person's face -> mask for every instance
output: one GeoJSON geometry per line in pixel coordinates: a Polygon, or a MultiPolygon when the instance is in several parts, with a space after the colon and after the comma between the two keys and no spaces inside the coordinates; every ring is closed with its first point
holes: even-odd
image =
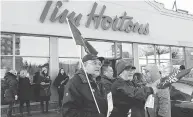
{"type": "Polygon", "coordinates": [[[109,66],[105,72],[105,74],[107,77],[112,79],[113,77],[113,71],[112,67],[109,66]]]}
{"type": "Polygon", "coordinates": [[[96,77],[100,75],[100,69],[102,64],[101,63],[98,59],[96,60],[88,60],[87,63],[86,61],[84,65],[87,73],[92,75],[92,76],[96,77]]]}
{"type": "Polygon", "coordinates": [[[60,73],[63,74],[64,74],[64,69],[61,69],[60,73]]]}
{"type": "Polygon", "coordinates": [[[133,78],[134,72],[135,71],[131,69],[127,69],[123,71],[124,77],[125,75],[125,80],[132,80],[133,78]]]}
{"type": "Polygon", "coordinates": [[[47,68],[46,70],[45,68],[44,73],[47,74],[48,72],[47,68]]]}

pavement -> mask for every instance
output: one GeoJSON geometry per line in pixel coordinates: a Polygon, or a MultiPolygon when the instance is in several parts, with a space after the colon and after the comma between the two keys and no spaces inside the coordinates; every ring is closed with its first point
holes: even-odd
{"type": "MultiPolygon", "coordinates": [[[[63,116],[59,113],[55,112],[50,112],[46,114],[38,113],[32,113],[32,116],[30,117],[61,117],[63,116]]],[[[26,115],[25,117],[27,117],[26,115]]]]}

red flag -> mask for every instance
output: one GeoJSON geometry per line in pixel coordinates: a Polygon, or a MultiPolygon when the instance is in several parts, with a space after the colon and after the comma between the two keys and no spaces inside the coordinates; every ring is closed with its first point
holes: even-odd
{"type": "Polygon", "coordinates": [[[177,71],[172,73],[168,76],[166,76],[166,77],[161,79],[160,83],[158,84],[158,88],[163,89],[169,86],[173,83],[176,82],[185,76],[185,75],[189,74],[192,68],[184,70],[177,70],[177,71]]]}
{"type": "Polygon", "coordinates": [[[83,46],[86,52],[86,53],[90,54],[97,55],[98,53],[94,47],[87,41],[82,37],[80,32],[76,27],[71,21],[71,20],[68,19],[69,24],[70,28],[75,40],[76,44],[76,45],[80,45],[83,46]]]}

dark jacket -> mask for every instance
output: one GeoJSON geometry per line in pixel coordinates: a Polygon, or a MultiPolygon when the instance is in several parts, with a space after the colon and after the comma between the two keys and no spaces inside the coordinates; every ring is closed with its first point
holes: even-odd
{"type": "MultiPolygon", "coordinates": [[[[87,81],[86,76],[83,70],[81,69],[72,77],[74,78],[70,79],[66,86],[63,101],[63,117],[98,117],[101,115],[99,115],[90,89],[87,81]]],[[[107,112],[107,103],[106,96],[103,85],[100,83],[96,82],[92,79],[90,75],[88,75],[91,84],[92,90],[93,88],[94,95],[98,104],[100,110],[102,114],[106,114],[107,112]]]]}
{"type": "Polygon", "coordinates": [[[111,87],[114,81],[114,79],[109,79],[107,76],[103,75],[101,77],[101,82],[104,86],[105,88],[105,92],[106,90],[107,94],[110,92],[111,92],[111,87]]]}
{"type": "Polygon", "coordinates": [[[5,90],[5,101],[9,103],[10,102],[14,102],[15,100],[15,95],[17,95],[18,87],[18,82],[16,78],[18,77],[8,72],[5,77],[5,82],[4,82],[6,86],[4,87],[6,87],[5,90]]]}
{"type": "Polygon", "coordinates": [[[39,73],[36,73],[35,80],[34,80],[37,86],[36,87],[36,95],[39,101],[40,100],[46,101],[50,100],[51,93],[50,88],[51,84],[51,80],[50,80],[49,76],[46,76],[41,73],[41,72],[37,72],[39,73]],[[47,85],[41,85],[41,82],[50,83],[47,85]]]}
{"type": "Polygon", "coordinates": [[[18,92],[19,100],[31,100],[32,99],[32,95],[31,86],[29,78],[25,77],[26,78],[21,78],[20,76],[19,81],[18,92]]]}
{"type": "Polygon", "coordinates": [[[129,110],[130,109],[136,105],[136,104],[139,100],[144,101],[147,99],[148,95],[149,95],[153,93],[153,89],[149,87],[145,87],[139,88],[134,86],[136,85],[132,82],[130,81],[124,81],[123,79],[119,78],[113,83],[112,88],[113,101],[115,109],[113,111],[115,112],[112,112],[112,117],[114,117],[121,113],[122,114],[125,116],[126,116],[129,110]]]}
{"type": "Polygon", "coordinates": [[[63,90],[64,90],[64,87],[67,83],[69,79],[68,75],[66,75],[65,71],[63,75],[60,73],[58,75],[55,80],[53,84],[56,88],[60,90],[60,89],[63,90]],[[65,82],[61,84],[62,81],[63,81],[65,82]]]}

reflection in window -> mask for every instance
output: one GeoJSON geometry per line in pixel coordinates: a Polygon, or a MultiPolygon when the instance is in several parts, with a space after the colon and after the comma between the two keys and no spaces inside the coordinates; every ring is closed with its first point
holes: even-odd
{"type": "Polygon", "coordinates": [[[1,78],[4,78],[5,73],[12,69],[13,69],[13,57],[7,57],[9,56],[4,57],[6,56],[1,56],[1,78]]]}
{"type": "Polygon", "coordinates": [[[184,56],[184,52],[182,47],[171,47],[171,52],[172,56],[171,54],[172,58],[172,64],[174,68],[178,69],[180,65],[185,65],[184,56]]]}
{"type": "Polygon", "coordinates": [[[26,36],[18,36],[17,34],[15,42],[15,54],[17,55],[32,56],[49,56],[49,38],[43,37],[26,36]]]}
{"type": "Polygon", "coordinates": [[[107,58],[114,58],[115,57],[115,53],[113,52],[114,44],[115,43],[109,42],[103,42],[97,41],[99,42],[95,41],[89,41],[92,46],[98,51],[98,56],[101,56],[107,58]]]}
{"type": "Polygon", "coordinates": [[[13,39],[12,35],[8,35],[5,34],[1,35],[1,55],[12,55],[13,53],[13,39]]]}
{"type": "Polygon", "coordinates": [[[186,62],[188,63],[186,67],[189,68],[193,67],[193,48],[187,48],[185,49],[186,55],[186,59],[187,61],[186,62]]]}
{"type": "Polygon", "coordinates": [[[80,57],[81,55],[81,47],[74,44],[76,43],[72,40],[74,39],[69,39],[59,38],[58,40],[58,44],[59,46],[58,47],[59,57],[80,57]]]}
{"type": "Polygon", "coordinates": [[[191,96],[193,91],[193,87],[182,83],[176,83],[172,84],[172,85],[170,93],[171,91],[170,95],[171,93],[171,100],[177,100],[186,101],[190,101],[191,100],[191,96]]]}
{"type": "Polygon", "coordinates": [[[143,45],[139,44],[138,47],[138,52],[139,50],[138,54],[139,52],[139,58],[142,59],[155,59],[154,52],[154,46],[152,45],[143,45]]]}
{"type": "Polygon", "coordinates": [[[27,69],[27,70],[29,73],[31,77],[35,74],[34,73],[39,71],[41,66],[48,66],[49,64],[49,58],[44,58],[28,57],[16,57],[15,60],[16,66],[16,70],[19,71],[23,69],[27,69]]]}
{"type": "Polygon", "coordinates": [[[59,68],[64,68],[65,71],[68,76],[69,74],[70,79],[80,67],[80,64],[79,59],[73,59],[69,58],[71,59],[67,58],[59,58],[59,68]]]}
{"type": "Polygon", "coordinates": [[[122,57],[125,58],[133,58],[133,55],[132,44],[126,43],[122,43],[122,57]]]}
{"type": "Polygon", "coordinates": [[[156,59],[170,59],[170,51],[169,47],[165,46],[155,46],[156,55],[156,59]]]}
{"type": "Polygon", "coordinates": [[[182,47],[171,47],[172,59],[184,59],[184,52],[182,47]]]}

